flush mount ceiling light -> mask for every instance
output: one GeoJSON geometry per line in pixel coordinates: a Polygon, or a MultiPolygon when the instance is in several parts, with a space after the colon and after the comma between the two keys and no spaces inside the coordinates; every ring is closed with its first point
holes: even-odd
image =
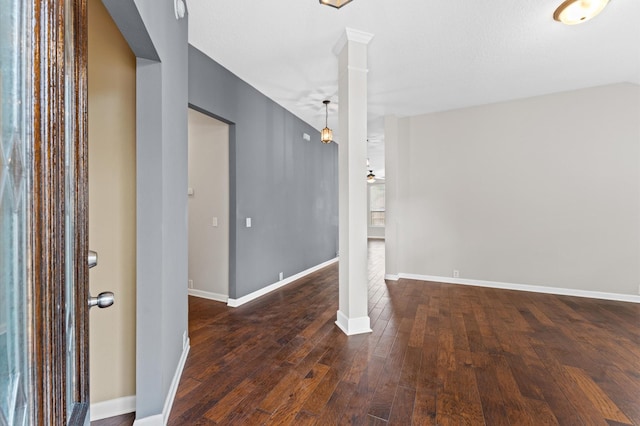
{"type": "Polygon", "coordinates": [[[351,2],[353,0],[319,0],[320,4],[322,4],[330,6],[335,8],[338,9],[351,2]]]}
{"type": "Polygon", "coordinates": [[[184,2],[184,0],[174,0],[174,8],[175,16],[177,20],[184,18],[186,11],[186,6],[184,2]]]}
{"type": "Polygon", "coordinates": [[[325,106],[325,127],[321,132],[321,142],[326,144],[331,143],[333,139],[333,135],[332,131],[328,126],[328,104],[331,102],[328,100],[324,100],[323,102],[325,106]]]}
{"type": "Polygon", "coordinates": [[[556,9],[553,16],[555,20],[568,25],[573,25],[585,22],[591,19],[597,15],[606,7],[610,0],[566,0],[556,9]]]}

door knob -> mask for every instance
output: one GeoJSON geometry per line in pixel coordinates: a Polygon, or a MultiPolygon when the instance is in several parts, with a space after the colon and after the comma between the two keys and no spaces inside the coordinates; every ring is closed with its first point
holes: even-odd
{"type": "MultiPolygon", "coordinates": [[[[100,308],[106,308],[111,306],[114,302],[114,296],[113,292],[107,292],[102,292],[96,297],[89,297],[88,302],[89,308],[96,306],[100,308]]],[[[89,268],[96,266],[98,261],[98,256],[97,252],[89,250],[88,255],[88,264],[89,268]]]]}
{"type": "Polygon", "coordinates": [[[114,302],[114,292],[102,292],[96,297],[89,297],[88,304],[90,308],[96,306],[100,308],[106,308],[111,306],[114,302]]]}

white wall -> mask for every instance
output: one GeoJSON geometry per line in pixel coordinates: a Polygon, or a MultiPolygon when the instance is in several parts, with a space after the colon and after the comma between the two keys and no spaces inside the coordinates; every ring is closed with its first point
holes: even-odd
{"type": "Polygon", "coordinates": [[[189,188],[193,189],[193,195],[189,197],[189,278],[193,283],[191,294],[208,297],[224,301],[228,298],[229,291],[229,125],[196,111],[189,109],[188,114],[188,164],[189,188]],[[213,226],[213,217],[217,218],[217,226],[213,226]]]}
{"type": "Polygon", "coordinates": [[[451,278],[453,269],[460,270],[460,278],[636,295],[640,282],[640,85],[618,84],[459,110],[387,121],[387,128],[393,132],[385,141],[394,164],[387,165],[387,201],[391,200],[390,220],[397,227],[391,247],[397,260],[387,263],[387,274],[407,273],[451,278]]]}

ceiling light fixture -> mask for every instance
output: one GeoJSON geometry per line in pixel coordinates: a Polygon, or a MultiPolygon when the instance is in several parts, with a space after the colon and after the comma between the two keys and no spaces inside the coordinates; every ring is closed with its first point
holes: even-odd
{"type": "Polygon", "coordinates": [[[554,12],[553,17],[555,20],[568,25],[573,25],[585,22],[591,19],[597,15],[606,7],[610,0],[565,0],[554,12]]]}
{"type": "Polygon", "coordinates": [[[345,5],[351,2],[353,0],[319,0],[320,4],[328,5],[337,9],[339,9],[345,5]]]}
{"type": "MultiPolygon", "coordinates": [[[[367,176],[367,181],[368,183],[372,183],[375,182],[375,173],[374,175],[373,170],[370,169],[369,170],[370,165],[369,159],[367,159],[367,164],[366,162],[367,168],[369,171],[369,173],[367,176]]],[[[368,143],[368,138],[367,141],[368,143]]]]}
{"type": "Polygon", "coordinates": [[[333,135],[332,131],[328,126],[328,104],[331,102],[328,100],[324,100],[323,102],[325,106],[325,127],[321,132],[321,142],[327,144],[332,142],[333,140],[333,135]]]}
{"type": "Polygon", "coordinates": [[[369,174],[367,176],[367,182],[370,183],[374,183],[376,181],[375,176],[375,175],[372,170],[369,170],[369,174]]]}
{"type": "Polygon", "coordinates": [[[174,0],[174,8],[175,16],[177,20],[184,18],[186,11],[186,5],[184,1],[185,0],[174,0]]]}

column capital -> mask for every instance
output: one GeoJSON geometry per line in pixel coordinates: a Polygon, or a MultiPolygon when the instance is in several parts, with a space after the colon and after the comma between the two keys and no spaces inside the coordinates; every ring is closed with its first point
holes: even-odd
{"type": "Polygon", "coordinates": [[[368,45],[375,35],[373,34],[347,27],[345,27],[345,30],[336,44],[333,49],[333,53],[338,56],[349,40],[350,41],[355,42],[363,44],[368,45]]]}

